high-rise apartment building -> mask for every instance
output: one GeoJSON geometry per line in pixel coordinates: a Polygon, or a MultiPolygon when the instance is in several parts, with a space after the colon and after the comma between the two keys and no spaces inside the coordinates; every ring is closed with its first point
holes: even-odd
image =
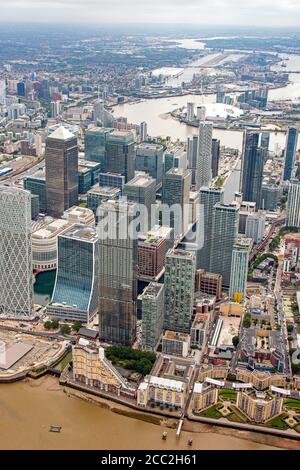
{"type": "Polygon", "coordinates": [[[132,345],[136,335],[137,299],[137,238],[132,236],[128,233],[127,226],[135,215],[135,203],[120,201],[107,201],[102,203],[98,210],[99,222],[97,229],[99,237],[99,257],[100,261],[99,274],[99,327],[101,340],[106,342],[127,345],[132,345]],[[101,223],[105,218],[108,227],[104,227],[101,223]]]}
{"type": "Polygon", "coordinates": [[[149,143],[140,143],[136,148],[136,159],[135,166],[136,170],[141,171],[147,172],[150,176],[156,180],[157,188],[160,188],[162,183],[162,176],[163,154],[163,148],[161,145],[149,143]]]}
{"type": "Polygon", "coordinates": [[[296,227],[300,228],[300,180],[293,179],[290,183],[288,195],[286,214],[286,226],[296,227]]]}
{"type": "Polygon", "coordinates": [[[233,247],[232,256],[231,270],[230,281],[229,298],[234,301],[239,302],[244,302],[246,295],[247,280],[249,259],[249,254],[251,246],[251,239],[243,238],[239,238],[233,247]]]}
{"type": "Polygon", "coordinates": [[[188,102],[187,105],[187,121],[193,121],[195,117],[195,104],[191,102],[188,102]]]}
{"type": "Polygon", "coordinates": [[[198,140],[198,135],[194,135],[194,136],[188,138],[187,147],[187,152],[188,168],[191,170],[192,174],[191,184],[194,185],[196,184],[197,163],[198,140]]]}
{"type": "Polygon", "coordinates": [[[256,202],[256,206],[260,208],[261,202],[261,197],[264,161],[264,152],[266,151],[259,148],[259,142],[260,134],[257,132],[252,132],[246,131],[244,135],[242,164],[241,183],[241,190],[243,194],[243,200],[248,201],[256,202]]]}
{"type": "Polygon", "coordinates": [[[203,186],[209,186],[212,178],[212,133],[213,127],[211,123],[200,121],[199,126],[197,157],[196,183],[196,189],[199,189],[203,186]]]}
{"type": "Polygon", "coordinates": [[[152,236],[148,233],[147,237],[140,234],[138,244],[138,259],[139,275],[139,279],[147,280],[151,279],[154,280],[158,280],[162,275],[164,271],[164,267],[165,257],[167,249],[167,243],[165,238],[152,236]]]}
{"type": "Polygon", "coordinates": [[[266,220],[265,213],[261,212],[250,214],[249,214],[246,219],[245,230],[245,234],[248,238],[252,238],[252,239],[254,243],[258,243],[262,241],[264,234],[265,230],[266,220]]]}
{"type": "Polygon", "coordinates": [[[141,302],[142,316],[142,334],[141,338],[142,342],[142,349],[150,351],[154,351],[162,334],[164,321],[164,285],[156,282],[150,282],[150,284],[145,288],[143,292],[138,298],[141,302]]]}
{"type": "Polygon", "coordinates": [[[190,332],[194,295],[195,269],[196,261],[195,254],[187,251],[176,249],[169,249],[166,256],[164,283],[165,281],[165,312],[164,327],[170,330],[190,332]]]}
{"type": "Polygon", "coordinates": [[[60,217],[66,209],[78,203],[78,153],[77,138],[70,132],[61,125],[51,134],[47,137],[46,142],[45,158],[46,180],[47,211],[48,215],[55,217],[60,217]]]}
{"type": "Polygon", "coordinates": [[[298,128],[290,127],[288,130],[286,138],[286,143],[284,155],[284,169],[283,180],[286,181],[291,179],[293,175],[293,172],[295,164],[295,158],[297,149],[298,135],[298,128]]]}
{"type": "Polygon", "coordinates": [[[31,317],[33,313],[33,289],[32,266],[32,242],[31,219],[31,197],[30,192],[15,187],[1,186],[0,189],[0,313],[6,316],[16,318],[31,317]]]}
{"type": "MultiPolygon", "coordinates": [[[[185,233],[188,227],[189,219],[189,202],[191,179],[191,171],[180,168],[171,168],[165,175],[163,185],[162,203],[166,205],[169,209],[176,204],[179,213],[170,212],[170,227],[174,228],[175,232],[175,236],[185,233]]],[[[163,219],[163,226],[165,224],[163,219]]]]}
{"type": "Polygon", "coordinates": [[[51,302],[47,307],[47,311],[48,315],[54,318],[71,321],[79,320],[85,323],[89,323],[97,313],[98,307],[98,283],[97,279],[98,273],[98,252],[97,248],[98,238],[95,228],[81,224],[75,224],[63,231],[58,237],[58,259],[56,280],[51,302]]]}
{"type": "Polygon", "coordinates": [[[204,270],[209,271],[210,261],[210,255],[212,238],[212,230],[213,220],[212,216],[213,212],[213,207],[218,203],[222,203],[224,199],[224,193],[223,189],[203,187],[200,190],[200,216],[197,228],[203,236],[200,236],[201,246],[197,252],[197,268],[206,269],[204,270]]]}
{"type": "Polygon", "coordinates": [[[232,257],[232,252],[238,235],[239,213],[239,207],[238,203],[226,204],[219,203],[214,206],[213,211],[212,235],[210,255],[210,272],[222,274],[223,282],[223,286],[229,286],[230,280],[232,257]]]}
{"type": "Polygon", "coordinates": [[[212,139],[212,178],[215,178],[218,174],[219,165],[220,155],[220,141],[221,140],[213,138],[215,139],[212,139]]]}

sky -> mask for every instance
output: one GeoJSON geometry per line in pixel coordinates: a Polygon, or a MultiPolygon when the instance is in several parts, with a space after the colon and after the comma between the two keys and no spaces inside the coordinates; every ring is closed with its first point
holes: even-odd
{"type": "Polygon", "coordinates": [[[294,0],[0,0],[0,21],[9,22],[80,23],[165,23],[215,25],[227,25],[285,27],[298,27],[300,16],[300,0],[294,0]]]}

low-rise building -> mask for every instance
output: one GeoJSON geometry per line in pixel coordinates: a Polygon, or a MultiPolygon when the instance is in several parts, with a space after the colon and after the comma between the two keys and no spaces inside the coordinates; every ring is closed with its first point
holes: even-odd
{"type": "Polygon", "coordinates": [[[187,357],[189,352],[190,346],[190,335],[188,334],[167,330],[164,335],[162,339],[162,352],[165,354],[174,355],[182,357],[187,357]]]}
{"type": "Polygon", "coordinates": [[[199,269],[196,271],[195,282],[195,291],[205,293],[214,296],[218,300],[222,297],[222,275],[220,274],[207,272],[203,269],[199,269]]]}
{"type": "Polygon", "coordinates": [[[197,413],[203,410],[212,406],[218,402],[218,388],[206,383],[200,382],[196,382],[194,385],[192,399],[192,410],[197,413]]]}
{"type": "Polygon", "coordinates": [[[250,393],[242,392],[238,392],[236,405],[238,409],[245,413],[250,419],[256,423],[264,423],[277,415],[282,413],[283,402],[283,398],[276,396],[272,397],[267,394],[263,392],[254,392],[250,393]]]}
{"type": "Polygon", "coordinates": [[[201,349],[206,344],[208,336],[210,323],[209,320],[209,315],[200,313],[201,314],[196,314],[191,328],[191,346],[197,347],[201,349]]]}

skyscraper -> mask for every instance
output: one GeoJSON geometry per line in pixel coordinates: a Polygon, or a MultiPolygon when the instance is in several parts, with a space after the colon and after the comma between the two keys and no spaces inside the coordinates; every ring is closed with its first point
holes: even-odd
{"type": "Polygon", "coordinates": [[[233,248],[232,254],[232,258],[230,280],[229,298],[234,301],[241,302],[245,300],[246,295],[247,279],[248,271],[249,255],[251,243],[251,239],[243,238],[238,238],[233,248]]]}
{"type": "Polygon", "coordinates": [[[238,233],[239,215],[239,207],[238,203],[226,204],[219,203],[214,206],[213,211],[212,236],[210,255],[210,272],[222,274],[223,280],[223,285],[229,286],[230,280],[233,246],[234,247],[238,233]]]}
{"type": "Polygon", "coordinates": [[[132,345],[136,335],[137,297],[137,238],[130,236],[126,229],[126,225],[131,221],[135,214],[136,204],[122,201],[107,201],[102,203],[98,211],[100,221],[97,228],[99,239],[99,325],[101,340],[106,342],[127,345],[132,345]],[[108,220],[108,233],[104,233],[107,228],[103,226],[103,220],[108,220]]]}
{"type": "Polygon", "coordinates": [[[135,202],[146,208],[147,212],[147,219],[144,220],[144,226],[140,228],[144,233],[150,229],[151,229],[151,219],[152,211],[156,206],[156,180],[144,172],[138,172],[133,179],[129,181],[125,184],[123,193],[129,201],[135,202]]]}
{"type": "Polygon", "coordinates": [[[286,226],[296,227],[300,228],[300,181],[296,179],[292,179],[290,183],[288,195],[286,214],[286,226]]]}
{"type": "Polygon", "coordinates": [[[163,153],[163,148],[161,145],[149,143],[140,143],[136,148],[136,159],[135,166],[136,170],[140,171],[144,171],[148,173],[153,178],[155,178],[156,182],[157,188],[160,188],[162,184],[162,175],[163,153]]]}
{"type": "Polygon", "coordinates": [[[198,137],[199,136],[195,135],[193,137],[189,137],[188,139],[187,146],[187,150],[188,168],[192,170],[192,175],[191,184],[194,185],[196,184],[197,163],[198,140],[198,137]]]}
{"type": "MultiPolygon", "coordinates": [[[[173,211],[170,214],[170,227],[175,228],[175,236],[185,233],[188,227],[189,219],[189,197],[191,178],[191,171],[180,168],[171,168],[165,175],[163,185],[162,203],[171,209],[171,206],[176,205],[178,209],[180,209],[181,213],[176,215],[173,211]],[[180,216],[182,220],[178,220],[180,216]]],[[[164,222],[163,220],[163,225],[167,225],[164,222]]]]}
{"type": "Polygon", "coordinates": [[[118,173],[125,176],[125,182],[127,182],[134,177],[135,165],[135,141],[133,133],[130,131],[113,131],[107,135],[106,140],[106,163],[105,167],[108,172],[118,173]]]}
{"type": "Polygon", "coordinates": [[[195,110],[194,112],[195,107],[194,103],[190,102],[188,102],[187,105],[187,121],[193,121],[195,116],[195,110]]]}
{"type": "Polygon", "coordinates": [[[0,106],[4,106],[6,103],[6,84],[5,80],[0,79],[0,106]]]}
{"type": "Polygon", "coordinates": [[[98,238],[95,228],[81,224],[75,224],[63,231],[58,237],[58,260],[56,280],[51,302],[47,307],[47,314],[52,317],[70,321],[78,320],[88,324],[97,313],[98,307],[98,252],[97,248],[98,238]]]}
{"type": "Polygon", "coordinates": [[[219,165],[220,155],[220,140],[216,139],[212,139],[212,177],[215,178],[218,174],[219,165]]]}
{"type": "Polygon", "coordinates": [[[218,203],[222,203],[224,199],[224,193],[223,189],[203,187],[200,190],[200,216],[198,224],[198,230],[201,230],[203,234],[203,246],[198,250],[197,255],[197,269],[204,269],[209,272],[210,262],[210,256],[212,237],[212,230],[213,220],[212,216],[213,212],[213,207],[218,203]]]}
{"type": "Polygon", "coordinates": [[[32,238],[31,225],[31,194],[27,191],[13,187],[0,186],[0,313],[10,317],[20,318],[25,317],[31,317],[33,313],[32,251],[31,236],[32,238]]]}
{"type": "Polygon", "coordinates": [[[164,327],[171,330],[187,332],[190,332],[194,294],[195,272],[195,254],[187,251],[175,249],[169,249],[166,256],[165,275],[165,312],[164,327]]]}
{"type": "Polygon", "coordinates": [[[47,204],[47,214],[54,217],[60,217],[66,209],[78,203],[78,153],[77,138],[61,125],[51,134],[47,137],[45,155],[46,182],[47,204]]]}
{"type": "Polygon", "coordinates": [[[197,153],[197,159],[196,182],[196,189],[199,189],[203,186],[209,186],[211,181],[212,175],[212,130],[213,128],[212,123],[204,122],[200,121],[199,126],[198,146],[197,153]]]}
{"type": "Polygon", "coordinates": [[[88,128],[85,134],[84,142],[85,146],[85,156],[86,160],[96,162],[101,164],[101,171],[104,171],[106,162],[105,158],[106,154],[106,142],[107,136],[114,130],[112,129],[97,127],[88,128]]]}
{"type": "Polygon", "coordinates": [[[157,345],[163,330],[164,318],[164,285],[156,282],[150,282],[138,298],[141,302],[142,306],[142,349],[150,351],[154,351],[157,345]]]}
{"type": "Polygon", "coordinates": [[[286,139],[286,143],[284,155],[284,169],[283,180],[285,181],[290,180],[293,175],[293,172],[295,164],[295,157],[297,149],[298,135],[298,129],[294,127],[290,127],[287,134],[286,139]]]}
{"type": "Polygon", "coordinates": [[[145,142],[146,141],[148,136],[147,129],[147,124],[144,120],[142,123],[141,121],[140,128],[140,138],[141,142],[145,142]]]}
{"type": "Polygon", "coordinates": [[[241,190],[243,194],[243,200],[248,201],[256,202],[256,206],[260,208],[261,201],[262,181],[263,177],[264,159],[264,150],[262,151],[259,147],[259,140],[260,134],[257,132],[252,132],[246,131],[244,135],[242,165],[242,186],[241,190]]]}

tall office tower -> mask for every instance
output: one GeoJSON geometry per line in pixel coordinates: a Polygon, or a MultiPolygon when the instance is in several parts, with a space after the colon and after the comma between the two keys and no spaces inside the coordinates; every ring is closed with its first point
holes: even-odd
{"type": "Polygon", "coordinates": [[[200,188],[200,216],[197,229],[204,235],[199,239],[202,240],[202,244],[201,248],[197,251],[197,269],[204,269],[209,272],[210,260],[210,256],[212,237],[212,229],[213,219],[212,221],[213,207],[218,203],[223,203],[224,197],[224,193],[223,189],[211,188],[205,187],[200,188]]]}
{"type": "Polygon", "coordinates": [[[196,114],[197,118],[200,122],[204,122],[206,118],[206,110],[205,106],[197,106],[197,109],[196,114]]]}
{"type": "Polygon", "coordinates": [[[157,189],[161,188],[162,182],[162,175],[163,155],[164,151],[162,146],[157,144],[147,143],[140,143],[136,148],[136,157],[135,166],[136,170],[148,172],[150,176],[156,180],[157,189]]]}
{"type": "Polygon", "coordinates": [[[142,336],[141,334],[142,350],[154,351],[157,346],[163,330],[164,318],[164,285],[156,282],[150,282],[138,298],[141,302],[142,316],[142,336]]]}
{"type": "Polygon", "coordinates": [[[34,143],[36,151],[36,155],[38,156],[42,156],[43,152],[43,146],[42,137],[40,133],[38,132],[36,132],[34,138],[34,143]]]}
{"type": "Polygon", "coordinates": [[[266,220],[265,214],[263,213],[256,213],[252,214],[249,214],[246,220],[245,229],[245,234],[248,238],[252,238],[253,242],[257,243],[261,242],[264,236],[266,220]]]}
{"type": "Polygon", "coordinates": [[[268,132],[262,132],[261,135],[261,148],[263,148],[269,151],[270,135],[270,133],[268,132]]]}
{"type": "Polygon", "coordinates": [[[195,116],[195,112],[194,110],[195,106],[194,103],[190,102],[188,102],[187,105],[187,121],[193,121],[195,116]]]}
{"type": "Polygon", "coordinates": [[[191,184],[194,185],[196,184],[197,161],[198,141],[198,137],[199,136],[195,135],[193,137],[189,137],[188,139],[187,154],[188,164],[188,168],[191,169],[192,173],[191,180],[191,184]]]}
{"type": "Polygon", "coordinates": [[[230,280],[229,298],[234,301],[239,302],[244,302],[246,295],[247,281],[249,258],[250,249],[251,245],[251,239],[243,238],[238,238],[233,248],[232,257],[230,280]]]}
{"type": "Polygon", "coordinates": [[[122,175],[115,173],[111,173],[107,172],[105,173],[99,173],[99,186],[102,187],[112,187],[120,189],[121,193],[122,193],[125,183],[125,177],[122,175]]]}
{"type": "Polygon", "coordinates": [[[121,174],[125,176],[125,182],[129,181],[134,177],[135,165],[135,143],[134,134],[130,131],[113,131],[107,135],[106,140],[106,163],[105,167],[107,172],[112,172],[121,174]]]}
{"type": "Polygon", "coordinates": [[[30,191],[32,195],[38,196],[39,200],[39,210],[41,214],[46,214],[47,210],[47,202],[46,185],[45,174],[43,170],[38,170],[37,172],[30,176],[25,177],[23,181],[24,187],[25,190],[30,191]]]}
{"type": "Polygon", "coordinates": [[[231,269],[232,255],[233,248],[238,234],[239,214],[239,207],[238,203],[226,204],[219,203],[214,206],[213,211],[212,236],[210,255],[210,272],[222,274],[223,282],[223,286],[229,286],[231,269]]]}
{"type": "Polygon", "coordinates": [[[242,167],[241,180],[242,186],[241,190],[243,194],[243,200],[256,202],[257,207],[260,207],[261,201],[262,182],[263,176],[264,160],[263,151],[258,147],[259,143],[259,133],[246,131],[244,134],[243,148],[242,167]]]}
{"type": "Polygon", "coordinates": [[[164,327],[171,330],[189,332],[190,330],[194,296],[195,270],[196,259],[195,254],[187,251],[175,249],[169,249],[166,256],[165,275],[164,279],[165,287],[165,310],[164,327]]]}
{"type": "Polygon", "coordinates": [[[213,128],[212,123],[204,122],[199,122],[199,135],[198,140],[197,159],[196,182],[196,189],[199,190],[203,186],[209,186],[211,182],[212,174],[212,132],[213,128]]]}
{"type": "Polygon", "coordinates": [[[143,142],[147,141],[148,134],[147,129],[147,124],[144,120],[140,125],[140,141],[143,142]]]}
{"type": "Polygon", "coordinates": [[[52,118],[56,118],[60,115],[61,111],[61,102],[59,101],[52,101],[51,104],[51,116],[52,118]]]}
{"type": "Polygon", "coordinates": [[[292,227],[296,227],[300,228],[300,180],[292,179],[290,183],[287,202],[286,217],[286,225],[292,227]]]}
{"type": "Polygon", "coordinates": [[[54,217],[60,217],[66,209],[78,203],[78,153],[77,138],[61,125],[51,134],[46,139],[45,159],[46,181],[47,207],[47,214],[54,217]]]}
{"type": "MultiPolygon", "coordinates": [[[[144,172],[141,172],[136,174],[134,178],[125,184],[123,193],[129,201],[135,202],[145,207],[145,217],[147,217],[143,222],[143,226],[141,226],[141,231],[144,233],[151,229],[151,221],[152,211],[154,211],[156,207],[156,180],[144,172]]],[[[155,224],[155,219],[152,223],[155,224]]],[[[141,216],[143,215],[141,211],[141,216]]]]}
{"type": "Polygon", "coordinates": [[[5,106],[6,104],[6,84],[5,80],[1,79],[0,80],[0,106],[5,106]]]}
{"type": "MultiPolygon", "coordinates": [[[[174,205],[177,205],[177,209],[180,209],[180,214],[172,211],[170,214],[170,227],[174,228],[175,232],[175,237],[186,232],[189,224],[189,198],[191,178],[191,171],[180,168],[171,168],[165,175],[163,185],[162,203],[170,208],[174,205]]],[[[163,225],[167,225],[163,220],[163,225]]]]}
{"type": "Polygon", "coordinates": [[[78,320],[85,323],[89,323],[97,313],[98,307],[98,283],[97,279],[98,273],[98,237],[95,228],[81,224],[75,224],[63,231],[58,237],[58,259],[57,272],[54,291],[52,297],[51,302],[47,307],[47,314],[51,317],[69,321],[73,321],[78,320]]]}
{"type": "Polygon", "coordinates": [[[298,129],[294,127],[290,127],[288,130],[284,155],[284,169],[283,180],[286,181],[291,179],[293,175],[293,172],[295,164],[295,158],[297,149],[298,135],[298,129]]]}
{"type": "Polygon", "coordinates": [[[105,157],[106,153],[106,141],[107,137],[114,129],[110,129],[98,127],[93,127],[88,129],[85,133],[84,141],[85,149],[85,160],[96,162],[101,164],[101,170],[104,171],[106,161],[105,157]]]}
{"type": "Polygon", "coordinates": [[[215,178],[218,174],[219,165],[220,155],[220,140],[216,139],[212,139],[212,177],[215,178]]]}
{"type": "Polygon", "coordinates": [[[23,97],[27,96],[26,95],[26,86],[25,82],[18,82],[17,85],[17,95],[23,97]]]}
{"type": "Polygon", "coordinates": [[[1,186],[0,189],[0,313],[10,317],[31,317],[33,313],[32,251],[32,247],[31,240],[32,236],[31,227],[31,197],[30,192],[15,187],[1,186]]]}
{"type": "Polygon", "coordinates": [[[261,209],[264,210],[271,211],[275,211],[277,208],[279,201],[279,200],[282,195],[282,186],[280,185],[270,183],[263,183],[262,186],[262,192],[261,209]]]}
{"type": "Polygon", "coordinates": [[[102,203],[98,211],[100,221],[97,228],[99,239],[99,257],[100,261],[99,272],[99,318],[100,340],[107,342],[131,346],[135,339],[136,333],[137,302],[137,238],[130,236],[125,226],[132,221],[136,208],[134,203],[119,201],[107,201],[102,203]],[[107,221],[107,227],[105,227],[103,221],[107,221]]]}
{"type": "Polygon", "coordinates": [[[93,119],[96,124],[98,123],[103,126],[104,126],[104,104],[103,100],[99,99],[94,103],[93,110],[93,119]]]}

